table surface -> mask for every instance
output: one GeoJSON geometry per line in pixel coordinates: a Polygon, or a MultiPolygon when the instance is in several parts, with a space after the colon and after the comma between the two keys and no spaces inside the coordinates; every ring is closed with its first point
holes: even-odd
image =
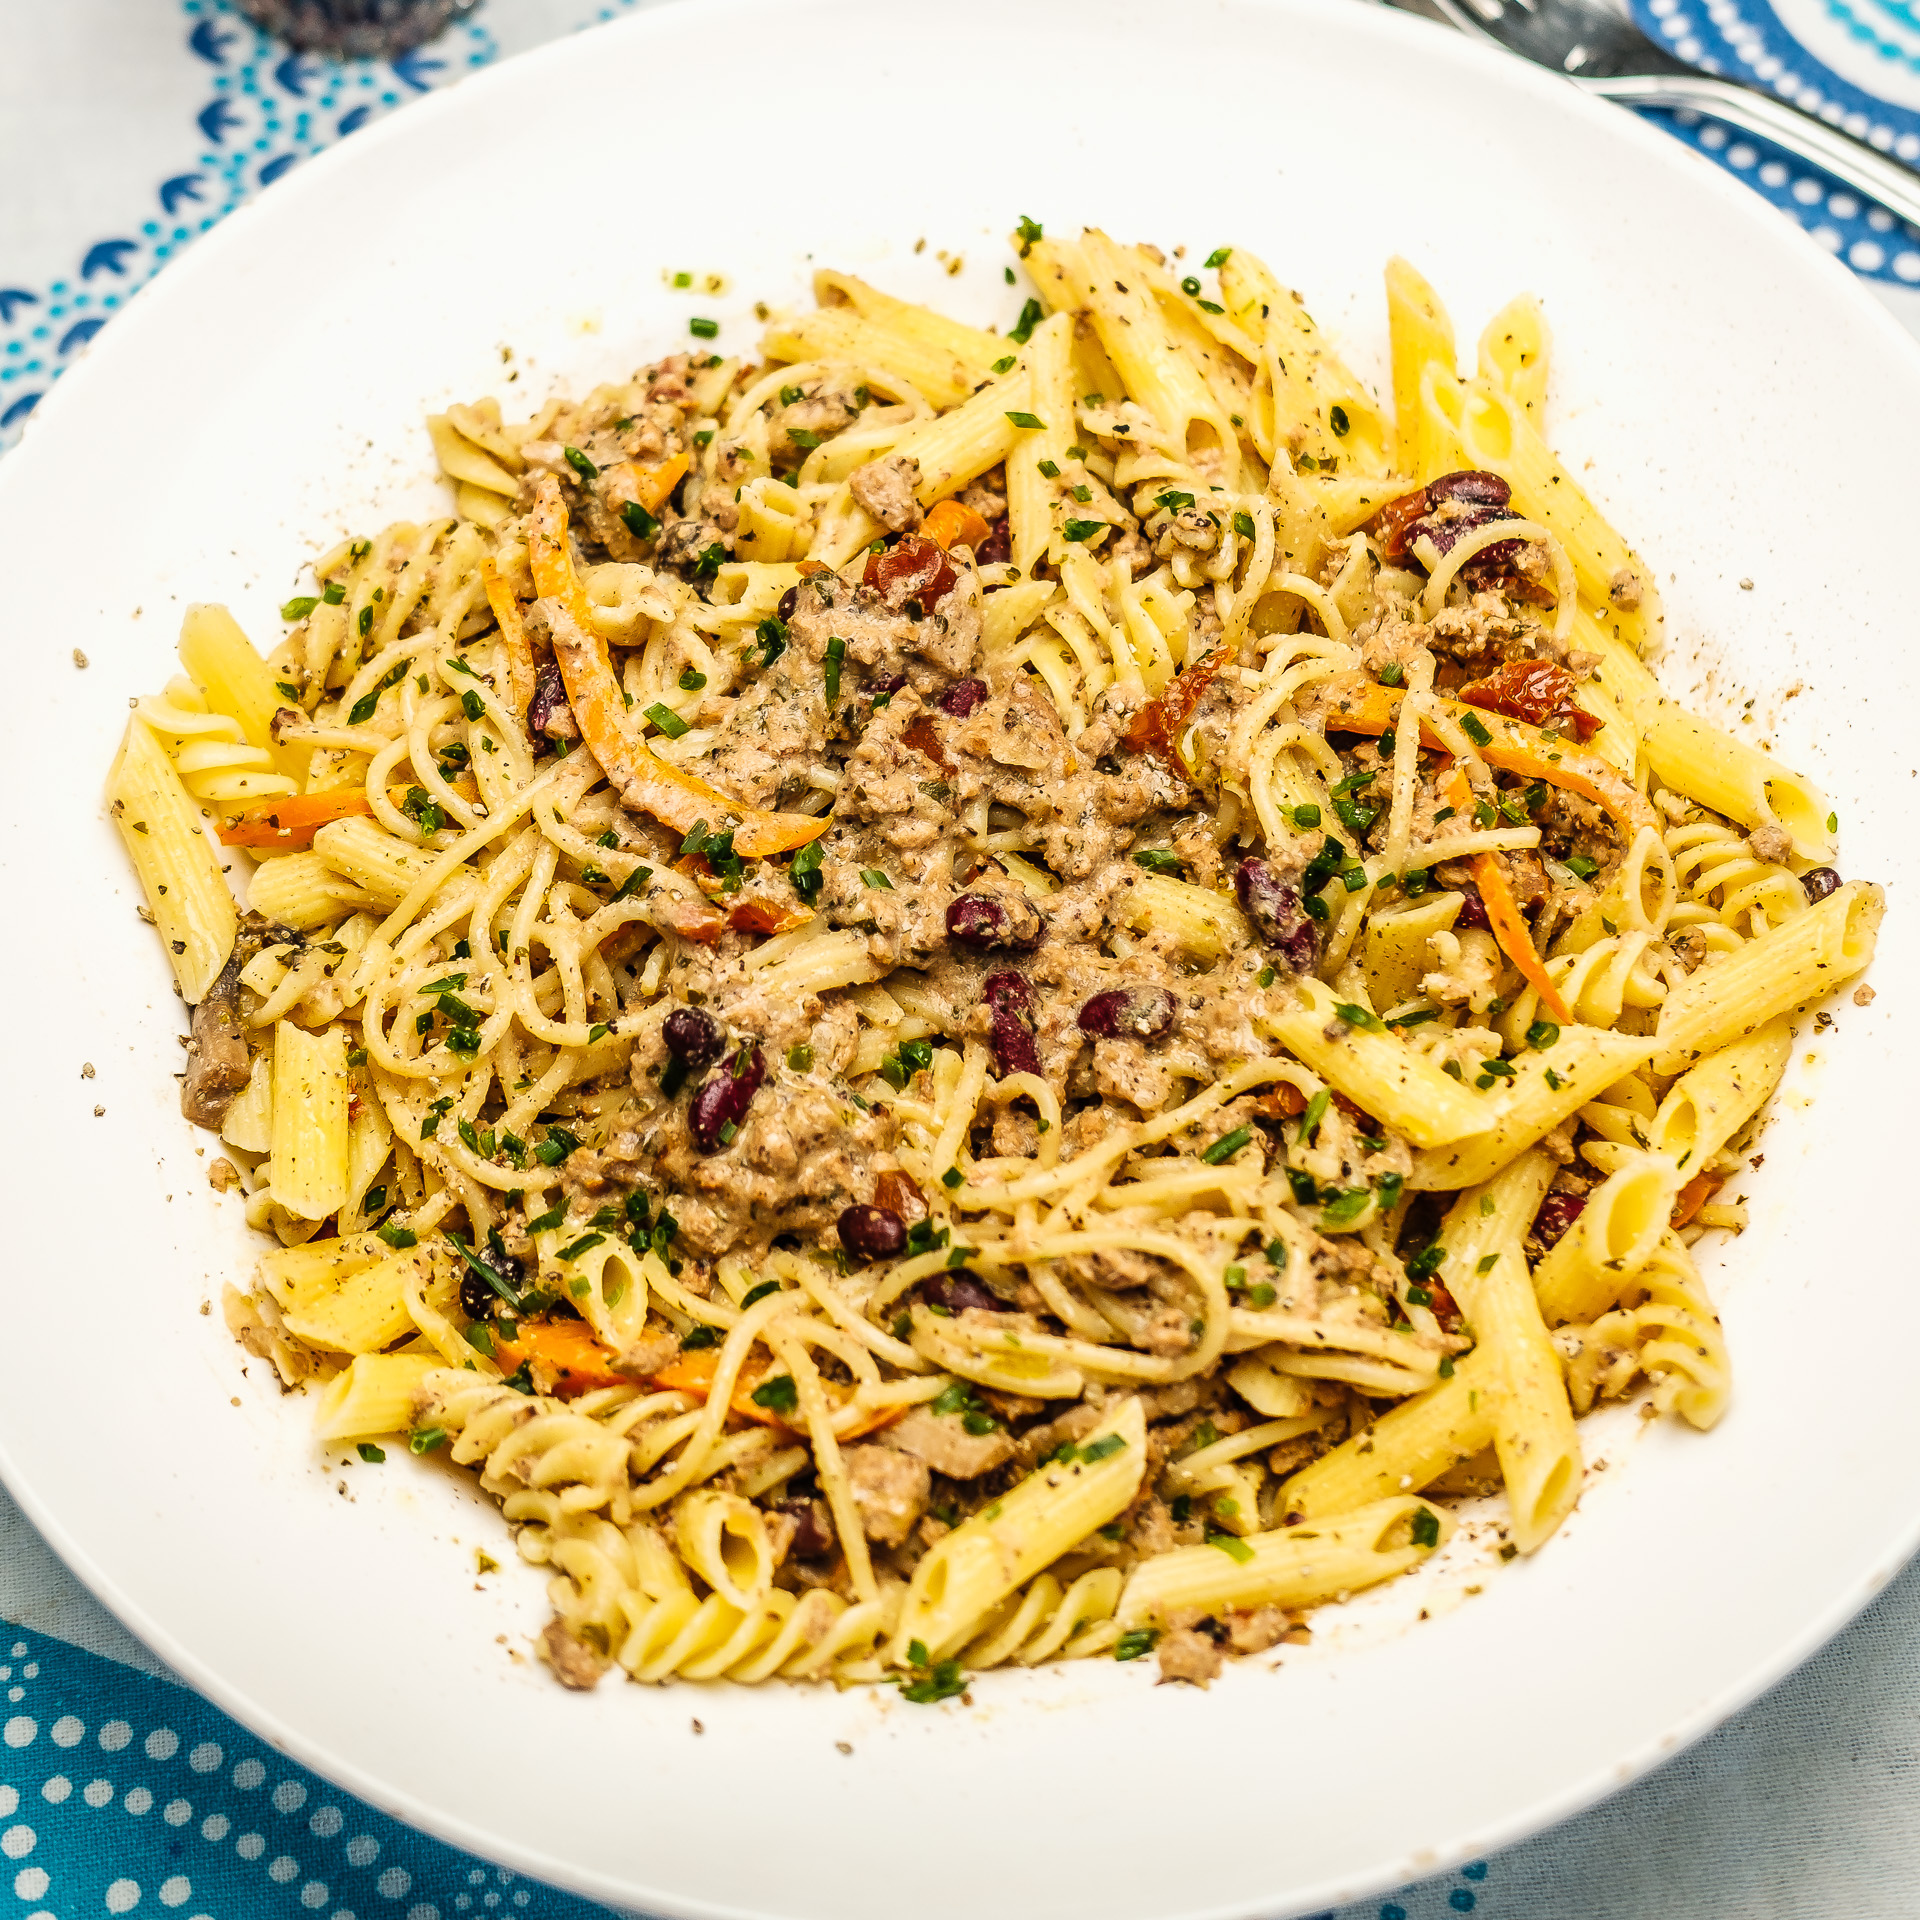
{"type": "MultiPolygon", "coordinates": [[[[498,1870],[402,1827],[288,1762],[183,1687],[74,1580],[2,1491],[0,1495],[0,1920],[131,1912],[149,1898],[189,1920],[284,1914],[354,1920],[442,1920],[497,1912],[533,1920],[590,1920],[604,1910],[498,1870]]],[[[316,149],[474,67],[624,11],[640,0],[489,0],[435,44],[398,63],[292,61],[217,0],[0,0],[0,450],[17,436],[37,398],[138,284],[225,212],[316,149]]],[[[1434,1920],[1466,1912],[1503,1920],[1898,1920],[1920,1912],[1920,1672],[1920,1568],[1913,1568],[1819,1656],[1718,1732],[1598,1809],[1483,1863],[1342,1911],[1337,1920],[1434,1920]]],[[[1718,129],[1690,125],[1675,131],[1758,186],[1861,271],[1863,282],[1920,338],[1920,293],[1890,275],[1906,240],[1866,217],[1796,171],[1730,152],[1718,129]]],[[[1697,24],[1758,58],[1733,0],[1709,0],[1697,24]]],[[[1651,0],[1646,22],[1673,39],[1696,28],[1677,0],[1651,0]]]]}

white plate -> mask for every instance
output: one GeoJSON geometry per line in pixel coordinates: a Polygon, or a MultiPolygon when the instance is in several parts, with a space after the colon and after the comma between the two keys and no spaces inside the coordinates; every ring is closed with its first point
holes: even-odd
{"type": "Polygon", "coordinates": [[[1920,441],[1920,360],[1885,315],[1770,208],[1629,116],[1398,15],[1320,3],[979,0],[965,8],[776,3],[673,7],[544,50],[414,107],[305,168],[201,243],[118,318],[0,469],[0,617],[14,690],[0,871],[12,1089],[4,1120],[13,1230],[0,1349],[0,1469],[57,1549],[130,1626],[219,1703],[341,1784],[451,1840],[602,1897],[668,1914],[1079,1920],[1296,1912],[1440,1869],[1570,1812],[1675,1751],[1810,1652],[1901,1566],[1920,1526],[1920,1412],[1901,1335],[1912,1314],[1913,937],[1911,451],[1920,441]],[[307,1411],[243,1368],[218,1319],[218,1286],[248,1255],[235,1201],[215,1201],[170,1079],[182,1017],[97,795],[130,695],[164,682],[183,603],[223,598],[266,644],[303,556],[400,511],[440,511],[421,414],[489,390],[529,410],[558,375],[582,384],[685,344],[690,311],[723,318],[722,347],[750,347],[753,300],[797,297],[813,259],[1007,323],[1006,232],[1018,214],[1188,245],[1252,247],[1377,371],[1385,256],[1403,250],[1429,272],[1470,340],[1513,291],[1539,291],[1558,331],[1552,435],[1661,574],[1678,639],[1668,675],[1808,767],[1835,795],[1849,871],[1892,883],[1876,1005],[1807,1040],[1751,1187],[1754,1225],[1717,1266],[1739,1386],[1721,1431],[1610,1432],[1579,1517],[1535,1562],[1490,1568],[1471,1552],[1312,1649],[1244,1664],[1207,1693],[1152,1686],[1147,1662],[985,1678],[967,1707],[912,1708],[889,1692],[615,1686],[566,1695],[522,1651],[545,1610],[530,1569],[475,1582],[473,1549],[504,1546],[493,1514],[429,1462],[323,1470],[307,1443],[307,1411]],[[671,294],[663,268],[725,271],[725,299],[671,294]]]}

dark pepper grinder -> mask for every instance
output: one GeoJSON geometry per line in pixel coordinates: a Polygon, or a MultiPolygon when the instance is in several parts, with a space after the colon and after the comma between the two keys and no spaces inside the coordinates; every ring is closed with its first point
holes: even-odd
{"type": "Polygon", "coordinates": [[[476,4],[476,0],[235,0],[243,13],[299,50],[340,57],[392,58],[432,39],[476,4]]]}

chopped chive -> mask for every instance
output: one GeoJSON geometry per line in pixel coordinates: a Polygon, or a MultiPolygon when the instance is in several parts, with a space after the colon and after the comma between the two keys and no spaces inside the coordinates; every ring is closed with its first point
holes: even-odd
{"type": "MultiPolygon", "coordinates": [[[[1023,345],[1028,342],[1034,328],[1042,318],[1042,311],[1039,301],[1030,298],[1024,303],[1018,320],[1007,337],[1016,343],[1023,345]]],[[[1039,237],[1037,228],[1034,237],[1039,237]]]]}
{"type": "Polygon", "coordinates": [[[715,319],[700,317],[692,317],[689,322],[690,333],[696,337],[710,339],[717,337],[719,330],[719,324],[715,319]]]}
{"type": "Polygon", "coordinates": [[[1030,411],[1018,410],[1008,410],[1006,416],[1015,426],[1024,430],[1044,430],[1045,423],[1030,411]]]}
{"type": "Polygon", "coordinates": [[[1203,263],[1204,267],[1209,270],[1216,269],[1225,264],[1230,257],[1232,249],[1228,247],[1221,247],[1214,250],[1203,263]]]}
{"type": "Polygon", "coordinates": [[[811,1070],[813,1063],[813,1050],[808,1043],[799,1043],[789,1048],[787,1055],[787,1064],[790,1070],[796,1073],[804,1073],[811,1070]]]}
{"type": "Polygon", "coordinates": [[[586,454],[576,447],[564,446],[563,453],[565,460],[583,480],[592,481],[598,478],[600,470],[589,458],[586,454]]]}
{"type": "Polygon", "coordinates": [[[1364,1007],[1349,1003],[1336,1003],[1334,1010],[1337,1017],[1348,1026],[1375,1032],[1384,1031],[1384,1024],[1379,1017],[1364,1007]]]}
{"type": "Polygon", "coordinates": [[[1250,1127],[1242,1126],[1216,1140],[1203,1150],[1200,1157],[1206,1164],[1216,1166],[1222,1165],[1252,1140],[1252,1131],[1250,1127]]]}
{"type": "Polygon", "coordinates": [[[843,637],[831,636],[827,642],[824,671],[826,699],[830,707],[838,699],[841,685],[841,675],[846,649],[846,643],[843,637]]]}
{"type": "Polygon", "coordinates": [[[1344,437],[1350,432],[1350,420],[1344,408],[1335,403],[1329,410],[1329,423],[1336,437],[1344,437]]]}
{"type": "Polygon", "coordinates": [[[761,1299],[782,1291],[778,1280],[767,1280],[756,1284],[743,1298],[741,1304],[743,1310],[752,1307],[761,1299]]]}
{"type": "Polygon", "coordinates": [[[371,1442],[360,1442],[356,1449],[361,1460],[370,1464],[379,1464],[385,1461],[386,1455],[383,1449],[371,1442]]]}
{"type": "Polygon", "coordinates": [[[1543,1019],[1533,1023],[1527,1028],[1526,1039],[1529,1047],[1535,1050],[1545,1050],[1556,1044],[1561,1036],[1561,1030],[1555,1023],[1543,1019]]]}
{"type": "Polygon", "coordinates": [[[1250,1563],[1254,1557],[1254,1549],[1236,1535],[1218,1531],[1209,1531],[1206,1537],[1206,1544],[1217,1548],[1237,1563],[1243,1565],[1250,1563]]]}
{"type": "Polygon", "coordinates": [[[1413,1517],[1410,1533],[1412,1543],[1417,1547],[1430,1550],[1439,1544],[1440,1527],[1437,1515],[1431,1509],[1423,1508],[1413,1517]]]}
{"type": "Polygon", "coordinates": [[[1233,528],[1242,538],[1250,540],[1255,538],[1256,534],[1255,524],[1251,516],[1243,511],[1236,511],[1233,515],[1233,528]]]}
{"type": "Polygon", "coordinates": [[[423,1455],[444,1444],[449,1436],[443,1427],[434,1426],[415,1431],[409,1437],[409,1448],[415,1455],[423,1455]]]}
{"type": "Polygon", "coordinates": [[[1490,732],[1476,714],[1469,712],[1462,714],[1460,722],[1462,730],[1477,747],[1484,747],[1490,744],[1492,736],[1490,732]]]}
{"type": "Polygon", "coordinates": [[[1162,874],[1179,874],[1182,870],[1182,864],[1178,855],[1168,849],[1151,848],[1137,851],[1131,856],[1134,863],[1151,872],[1162,874]]]}
{"type": "Polygon", "coordinates": [[[645,716],[668,738],[679,738],[689,731],[688,724],[677,714],[663,704],[656,702],[644,709],[645,716]]]}
{"type": "Polygon", "coordinates": [[[1331,1091],[1323,1087],[1312,1095],[1302,1113],[1298,1130],[1298,1138],[1309,1145],[1314,1143],[1318,1130],[1331,1103],[1331,1091]]]}
{"type": "Polygon", "coordinates": [[[868,889],[894,891],[892,884],[884,872],[877,869],[862,869],[861,874],[863,882],[868,889]]]}
{"type": "Polygon", "coordinates": [[[991,371],[997,375],[1006,373],[1015,365],[1017,356],[1008,355],[992,363],[991,371]]]}
{"type": "Polygon", "coordinates": [[[1115,1661],[1132,1661],[1143,1657],[1153,1650],[1159,1637],[1158,1631],[1151,1628],[1136,1628],[1123,1633],[1115,1643],[1114,1654],[1115,1661]]]}
{"type": "Polygon", "coordinates": [[[1064,537],[1068,542],[1077,543],[1088,541],[1104,531],[1107,523],[1102,520],[1089,520],[1067,519],[1063,526],[1064,537]]]}

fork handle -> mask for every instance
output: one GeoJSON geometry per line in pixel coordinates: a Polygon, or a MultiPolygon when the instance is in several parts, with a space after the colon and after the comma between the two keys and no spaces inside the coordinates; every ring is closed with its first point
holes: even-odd
{"type": "Polygon", "coordinates": [[[1693,108],[1791,152],[1807,164],[1823,170],[1912,226],[1920,227],[1920,176],[1810,115],[1757,90],[1733,82],[1691,75],[1575,77],[1575,85],[1615,102],[1636,107],[1693,108]]]}

